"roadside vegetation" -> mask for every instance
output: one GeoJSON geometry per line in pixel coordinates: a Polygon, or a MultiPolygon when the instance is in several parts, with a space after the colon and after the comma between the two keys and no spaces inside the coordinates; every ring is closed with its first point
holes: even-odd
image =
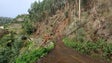
{"type": "Polygon", "coordinates": [[[69,47],[70,47],[79,52],[86,55],[89,55],[95,58],[100,58],[105,59],[109,61],[112,60],[111,53],[112,55],[112,43],[107,43],[102,39],[98,40],[97,42],[85,41],[82,42],[74,40],[75,39],[71,39],[66,37],[66,38],[63,39],[64,44],[69,47]]]}
{"type": "Polygon", "coordinates": [[[29,48],[26,50],[21,54],[17,57],[15,62],[18,63],[33,63],[39,59],[47,54],[50,50],[54,48],[54,44],[53,43],[51,44],[47,47],[35,47],[34,48],[35,44],[32,44],[32,42],[25,48],[29,48]]]}
{"type": "Polygon", "coordinates": [[[50,50],[54,48],[54,44],[53,43],[48,46],[49,47],[44,47],[36,46],[36,43],[27,39],[27,40],[20,39],[22,38],[22,35],[18,35],[12,32],[11,33],[4,35],[0,40],[0,63],[32,63],[39,59],[41,57],[42,57],[47,54],[50,50]]]}
{"type": "MultiPolygon", "coordinates": [[[[35,30],[36,30],[34,26],[33,25],[33,24],[30,20],[26,14],[25,16],[23,15],[20,16],[19,14],[20,17],[24,16],[23,21],[20,22],[16,21],[9,23],[11,24],[7,24],[3,25],[6,27],[4,29],[8,31],[8,33],[3,35],[0,39],[0,63],[33,63],[39,59],[40,58],[47,54],[50,50],[54,48],[54,44],[51,42],[48,46],[44,47],[45,46],[39,46],[39,44],[38,44],[34,41],[30,39],[30,37],[35,30]]],[[[19,18],[18,16],[17,20],[19,18]]]]}

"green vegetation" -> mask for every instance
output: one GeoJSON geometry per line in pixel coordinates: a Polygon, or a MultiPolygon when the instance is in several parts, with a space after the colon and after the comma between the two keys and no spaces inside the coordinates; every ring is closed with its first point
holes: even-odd
{"type": "MultiPolygon", "coordinates": [[[[26,52],[20,55],[19,56],[16,60],[16,63],[33,63],[34,62],[45,55],[52,49],[54,48],[54,44],[53,44],[49,45],[49,46],[45,48],[46,47],[41,47],[30,50],[24,51],[26,52]]],[[[35,47],[33,46],[35,45],[32,46],[30,43],[30,47],[35,47]]],[[[27,46],[27,48],[28,48],[28,47],[27,46]]]]}
{"type": "MultiPolygon", "coordinates": [[[[47,54],[50,50],[54,48],[54,44],[52,42],[49,46],[48,44],[42,47],[41,47],[38,45],[36,45],[35,41],[30,40],[30,36],[36,31],[38,27],[35,23],[39,24],[41,20],[42,21],[56,21],[54,25],[51,25],[51,27],[54,27],[53,32],[59,33],[61,36],[61,31],[58,31],[58,25],[56,24],[61,24],[62,16],[65,21],[67,17],[69,22],[68,27],[70,23],[71,25],[72,23],[72,21],[78,21],[77,19],[78,17],[78,0],[44,0],[41,2],[36,2],[36,1],[32,4],[30,9],[28,10],[29,14],[25,14],[19,15],[15,18],[14,19],[5,17],[0,17],[0,26],[3,25],[4,25],[5,29],[8,29],[9,33],[0,38],[0,63],[33,63],[40,58],[47,54]],[[58,14],[55,14],[59,12],[57,11],[64,13],[65,17],[65,19],[63,16],[59,15],[59,17],[61,18],[57,19],[58,14]],[[21,40],[22,36],[25,36],[22,38],[27,40],[21,40]],[[7,27],[12,27],[12,29],[7,27]],[[15,26],[12,25],[15,24],[15,26]],[[10,23],[12,24],[7,24],[10,23]],[[70,19],[71,21],[69,21],[70,19]],[[57,30],[54,30],[55,29],[57,30]]],[[[112,19],[110,19],[111,15],[109,14],[110,15],[109,19],[107,17],[109,16],[105,15],[103,17],[104,12],[108,12],[104,10],[105,8],[106,7],[110,7],[112,6],[105,6],[106,4],[105,2],[105,5],[100,3],[100,1],[97,5],[97,0],[82,0],[81,3],[81,19],[87,19],[82,21],[86,24],[84,26],[80,21],[78,22],[76,22],[75,26],[74,26],[69,29],[74,29],[74,27],[79,28],[74,31],[72,36],[75,36],[75,39],[64,38],[63,41],[64,42],[66,46],[70,47],[83,54],[93,56],[102,57],[107,59],[108,60],[112,60],[112,43],[108,43],[101,39],[98,39],[101,37],[102,39],[102,37],[107,39],[108,38],[112,35],[111,30],[111,24],[108,26],[107,27],[108,21],[111,21],[112,19]],[[86,40],[86,34],[89,37],[91,38],[87,40],[89,41],[84,41],[86,40]],[[100,33],[103,29],[104,32],[100,33]],[[110,30],[109,32],[106,31],[104,30],[110,30]],[[85,21],[89,21],[89,25],[87,22],[85,21]],[[105,35],[105,32],[107,33],[105,35]],[[99,27],[102,26],[104,27],[99,27]],[[110,29],[105,29],[108,28],[110,29]],[[100,11],[99,9],[100,7],[100,11]],[[110,32],[110,36],[109,34],[110,32]],[[96,22],[97,21],[99,22],[96,22]],[[94,25],[95,24],[97,25],[94,25]],[[107,37],[104,37],[105,36],[107,37]],[[95,41],[97,42],[94,42],[95,41]]],[[[39,32],[44,33],[41,35],[44,35],[45,31],[49,31],[47,30],[43,30],[44,29],[44,25],[42,30],[41,27],[39,27],[39,32]]],[[[45,29],[49,27],[49,23],[48,26],[43,22],[41,24],[46,25],[45,29]]],[[[110,11],[107,9],[110,13],[112,11],[110,10],[110,11]]],[[[66,31],[66,28],[63,30],[66,31]]],[[[70,30],[69,30],[70,32],[72,31],[70,30]]],[[[110,9],[112,8],[108,8],[110,9]]],[[[66,25],[66,21],[65,24],[66,25]]],[[[112,22],[108,22],[110,23],[112,22]]],[[[56,35],[55,33],[54,35],[56,35]]],[[[66,33],[65,34],[66,36],[66,33]]]]}
{"type": "Polygon", "coordinates": [[[107,59],[108,60],[112,60],[111,56],[112,54],[112,43],[106,43],[104,40],[100,39],[99,41],[95,42],[86,42],[88,41],[80,42],[76,42],[75,40],[67,38],[64,38],[63,40],[66,46],[70,47],[82,53],[83,54],[91,55],[96,54],[101,57],[103,57],[107,59]]]}
{"type": "Polygon", "coordinates": [[[46,53],[45,48],[41,48],[37,50],[29,51],[29,53],[26,53],[22,55],[16,59],[16,63],[32,63],[38,59],[46,53]]]}
{"type": "MultiPolygon", "coordinates": [[[[58,10],[60,10],[64,9],[64,8],[67,4],[65,3],[72,4],[76,4],[74,3],[78,4],[77,0],[44,0],[41,2],[36,2],[36,1],[32,4],[30,9],[28,10],[29,14],[31,20],[36,22],[37,21],[41,21],[49,16],[51,16],[55,14],[56,14],[57,9],[58,10]]],[[[94,5],[90,3],[92,2],[96,2],[95,1],[91,1],[85,0],[81,2],[82,6],[84,6],[83,9],[84,7],[87,11],[88,6],[90,8],[89,6],[93,6],[94,5]]],[[[67,9],[66,11],[68,11],[67,9]]],[[[78,8],[78,7],[77,6],[77,8],[78,8]]],[[[67,15],[67,14],[66,13],[66,15],[67,15]]]]}
{"type": "MultiPolygon", "coordinates": [[[[32,22],[29,18],[29,15],[25,14],[26,15],[22,14],[24,15],[18,15],[15,19],[14,17],[13,22],[11,21],[7,22],[3,21],[3,23],[0,23],[0,24],[4,24],[6,30],[9,31],[9,34],[4,34],[4,36],[0,38],[0,63],[32,63],[36,61],[40,58],[47,54],[50,50],[54,48],[54,44],[52,43],[51,43],[47,46],[46,47],[42,46],[40,47],[39,45],[35,45],[38,43],[33,42],[35,41],[30,40],[30,36],[28,35],[30,35],[36,31],[36,30],[33,24],[33,20],[32,22]],[[23,40],[25,37],[26,39],[27,40],[23,40]],[[21,38],[23,37],[23,39],[21,38]],[[9,23],[11,24],[8,24],[9,23]]],[[[8,21],[7,19],[6,21],[8,21]]]]}
{"type": "Polygon", "coordinates": [[[33,21],[40,21],[44,19],[45,18],[47,18],[47,16],[51,16],[55,14],[57,10],[61,9],[65,9],[64,8],[66,1],[64,0],[43,0],[43,2],[41,2],[37,3],[36,1],[32,4],[30,9],[28,11],[30,15],[30,19],[33,21]],[[48,5],[48,3],[49,3],[49,4],[48,5]]]}
{"type": "Polygon", "coordinates": [[[0,39],[0,63],[13,63],[13,61],[14,61],[16,56],[19,54],[19,50],[23,47],[22,44],[23,46],[23,41],[19,40],[21,39],[16,38],[13,32],[11,32],[11,33],[6,35],[0,39]]]}
{"type": "Polygon", "coordinates": [[[22,27],[25,33],[30,34],[34,33],[36,30],[36,29],[33,25],[31,21],[24,21],[22,25],[22,27]]]}
{"type": "Polygon", "coordinates": [[[54,44],[53,43],[46,47],[41,47],[38,45],[39,46],[35,45],[38,44],[29,39],[29,34],[31,35],[33,32],[34,34],[35,28],[33,24],[34,23],[30,21],[32,20],[30,20],[28,15],[20,15],[13,20],[15,20],[19,18],[21,18],[24,20],[21,22],[17,22],[15,21],[10,24],[5,24],[5,30],[6,28],[8,32],[9,30],[9,34],[4,34],[4,36],[0,38],[0,63],[32,63],[39,59],[41,57],[42,57],[47,54],[50,50],[54,48],[54,44]],[[24,39],[23,35],[24,36],[26,37],[26,40],[23,40],[24,39]],[[22,38],[23,36],[23,39],[22,38]]]}
{"type": "Polygon", "coordinates": [[[43,47],[35,46],[35,42],[27,40],[25,40],[25,41],[20,38],[21,36],[22,35],[17,35],[12,32],[6,35],[0,39],[0,63],[32,63],[39,59],[41,57],[48,53],[50,50],[54,48],[54,44],[53,43],[46,47],[43,47]]]}
{"type": "Polygon", "coordinates": [[[5,17],[0,17],[0,25],[8,24],[9,23],[13,21],[13,18],[5,17]]]}
{"type": "Polygon", "coordinates": [[[13,23],[21,23],[25,21],[25,20],[29,18],[28,16],[30,15],[27,14],[23,14],[19,15],[12,20],[14,20],[13,23]]]}

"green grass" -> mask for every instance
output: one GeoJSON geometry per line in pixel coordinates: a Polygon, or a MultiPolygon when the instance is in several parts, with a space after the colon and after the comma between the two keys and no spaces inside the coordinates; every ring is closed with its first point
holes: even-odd
{"type": "MultiPolygon", "coordinates": [[[[39,59],[40,58],[46,55],[50,50],[54,48],[54,44],[53,43],[51,44],[47,47],[41,47],[37,48],[33,47],[33,48],[24,52],[23,54],[19,55],[20,56],[16,59],[16,63],[33,63],[39,59]]],[[[32,45],[34,44],[29,44],[30,47],[34,46],[32,45]]],[[[27,48],[28,48],[28,47],[27,46],[27,48]]]]}
{"type": "Polygon", "coordinates": [[[27,52],[16,59],[16,63],[32,63],[38,59],[43,55],[46,53],[46,49],[45,48],[41,48],[37,50],[34,50],[27,52]]]}
{"type": "Polygon", "coordinates": [[[81,42],[77,42],[72,39],[66,38],[64,38],[63,41],[65,45],[74,49],[77,51],[78,51],[83,54],[90,55],[90,56],[96,54],[98,55],[97,58],[98,56],[106,59],[109,61],[112,60],[111,56],[112,58],[112,43],[108,43],[103,40],[102,39],[96,42],[86,42],[88,41],[81,42]]]}

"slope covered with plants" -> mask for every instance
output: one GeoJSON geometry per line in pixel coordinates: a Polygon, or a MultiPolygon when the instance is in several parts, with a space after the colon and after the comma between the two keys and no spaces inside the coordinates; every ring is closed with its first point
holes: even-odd
{"type": "Polygon", "coordinates": [[[68,40],[68,44],[70,39],[71,40],[71,39],[74,40],[70,42],[70,43],[73,42],[73,43],[76,42],[77,44],[75,45],[74,43],[73,47],[71,46],[73,48],[76,50],[80,51],[85,54],[95,57],[95,56],[101,58],[102,58],[109,61],[112,59],[112,54],[111,56],[112,51],[111,46],[112,48],[111,42],[112,44],[111,25],[112,25],[111,18],[112,7],[111,3],[112,1],[108,0],[104,1],[105,0],[90,0],[92,1],[84,0],[49,0],[45,0],[42,2],[36,3],[38,2],[33,3],[30,9],[29,8],[30,19],[35,22],[37,22],[36,25],[37,30],[35,34],[36,34],[37,38],[39,36],[44,36],[45,34],[49,34],[51,33],[55,37],[60,34],[60,35],[64,35],[64,37],[68,37],[69,39],[67,39],[64,41],[68,40]],[[83,43],[85,45],[82,46],[83,43]],[[89,48],[90,50],[90,51],[88,50],[89,48]],[[79,44],[79,46],[77,45],[78,44],[79,44]],[[95,51],[92,50],[94,49],[95,51]],[[96,50],[97,49],[99,50],[96,50]]]}
{"type": "Polygon", "coordinates": [[[14,20],[16,20],[12,23],[7,25],[7,27],[5,29],[9,31],[9,33],[0,38],[0,63],[32,63],[37,62],[45,63],[47,60],[47,63],[49,62],[53,63],[53,61],[55,62],[61,63],[69,61],[71,60],[75,62],[84,63],[86,62],[89,63],[90,60],[94,61],[92,62],[91,63],[95,63],[95,61],[100,61],[100,59],[105,61],[112,62],[112,23],[111,19],[112,15],[112,1],[110,0],[44,0],[41,2],[36,2],[32,3],[31,8],[28,10],[29,14],[21,15],[17,16],[14,20]],[[64,56],[59,58],[62,59],[67,58],[67,59],[68,60],[59,60],[61,62],[59,62],[55,60],[55,59],[60,56],[64,56]],[[62,53],[62,51],[67,51],[66,53],[62,53]],[[52,61],[49,61],[50,58],[52,58],[52,61]],[[73,53],[73,56],[70,56],[69,55],[69,54],[72,55],[73,53]],[[65,47],[67,46],[71,48],[69,48],[65,47]],[[92,60],[92,59],[94,59],[98,59],[96,60],[92,60]],[[70,57],[68,58],[66,56],[68,56],[70,57]],[[19,22],[16,21],[20,20],[19,21],[19,22]],[[84,58],[85,60],[85,62],[84,62],[84,58]],[[63,45],[65,44],[66,46],[63,45]],[[78,53],[75,52],[77,51],[78,53]],[[48,55],[46,54],[49,53],[48,55]],[[52,50],[53,48],[53,52],[52,50]],[[74,52],[73,50],[74,48],[74,52]],[[54,57],[53,55],[54,53],[54,57]]]}

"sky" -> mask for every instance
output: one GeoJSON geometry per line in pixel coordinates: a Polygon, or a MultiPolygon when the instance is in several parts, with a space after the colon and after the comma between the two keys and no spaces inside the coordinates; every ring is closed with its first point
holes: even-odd
{"type": "Polygon", "coordinates": [[[33,3],[35,1],[39,2],[37,1],[39,0],[0,0],[0,16],[5,17],[12,17],[13,18],[17,16],[17,15],[24,14],[29,13],[27,12],[31,5],[31,3],[33,3]]]}

